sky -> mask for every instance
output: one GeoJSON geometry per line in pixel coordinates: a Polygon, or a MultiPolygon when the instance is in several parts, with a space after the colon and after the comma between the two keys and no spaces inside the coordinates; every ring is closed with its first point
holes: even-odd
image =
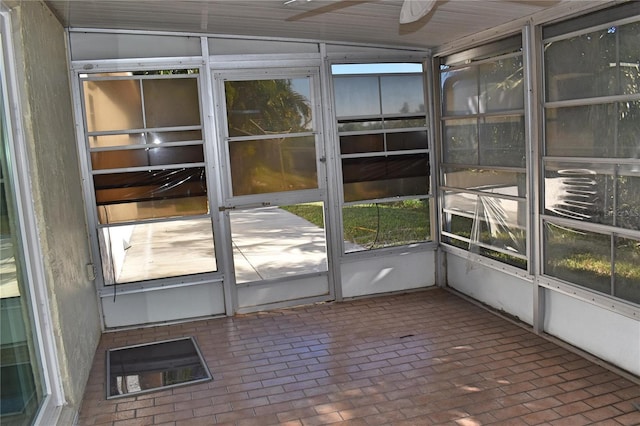
{"type": "Polygon", "coordinates": [[[422,72],[422,64],[418,63],[368,63],[366,64],[336,64],[332,65],[332,72],[334,75],[345,74],[367,74],[390,73],[422,72]]]}

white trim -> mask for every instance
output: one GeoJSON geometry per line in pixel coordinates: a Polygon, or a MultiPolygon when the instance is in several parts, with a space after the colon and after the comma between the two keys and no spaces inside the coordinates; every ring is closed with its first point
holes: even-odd
{"type": "Polygon", "coordinates": [[[253,313],[257,312],[294,307],[298,307],[302,305],[312,305],[320,303],[330,302],[334,300],[334,297],[330,294],[326,295],[322,295],[290,300],[283,301],[251,306],[238,307],[236,313],[241,314],[253,313]]]}
{"type": "Polygon", "coordinates": [[[546,309],[544,292],[538,283],[540,256],[541,227],[538,222],[540,201],[540,170],[541,162],[539,148],[541,144],[540,136],[542,133],[540,120],[542,116],[539,101],[543,89],[541,84],[542,74],[540,59],[542,50],[539,40],[541,29],[530,22],[523,29],[523,60],[525,84],[525,118],[526,146],[527,152],[526,159],[527,170],[526,174],[528,183],[527,190],[528,194],[527,217],[526,221],[527,233],[527,243],[528,273],[535,276],[532,295],[533,310],[532,317],[534,332],[539,333],[544,333],[544,321],[546,309]]]}
{"type": "Polygon", "coordinates": [[[587,98],[580,98],[563,100],[553,101],[547,101],[543,104],[545,109],[558,108],[576,107],[594,105],[603,105],[607,104],[640,100],[640,94],[613,95],[587,98]]]}
{"type": "MultiPolygon", "coordinates": [[[[175,69],[200,69],[204,63],[202,56],[194,57],[173,57],[151,58],[126,58],[94,60],[78,60],[70,61],[70,69],[80,74],[100,72],[100,73],[113,72],[146,71],[152,71],[170,68],[175,69]]],[[[105,77],[105,79],[115,79],[112,77],[105,77]]]]}
{"type": "Polygon", "coordinates": [[[209,273],[204,277],[199,277],[195,274],[168,278],[164,279],[140,281],[128,283],[118,283],[105,286],[98,291],[98,295],[101,300],[111,298],[117,297],[121,295],[144,293],[175,288],[182,288],[203,285],[210,285],[223,282],[224,276],[220,273],[209,273]]]}
{"type": "Polygon", "coordinates": [[[640,320],[640,306],[633,306],[630,301],[626,303],[621,299],[616,299],[611,296],[593,291],[584,287],[559,280],[549,276],[540,276],[538,279],[538,285],[547,289],[558,292],[579,300],[592,304],[596,306],[619,314],[635,320],[640,320]]]}
{"type": "Polygon", "coordinates": [[[342,264],[347,264],[373,258],[379,258],[401,256],[420,252],[427,253],[435,251],[438,249],[437,243],[433,241],[424,241],[410,244],[366,250],[354,251],[343,253],[340,258],[342,264]]]}
{"type": "Polygon", "coordinates": [[[326,247],[327,253],[329,288],[331,293],[336,301],[343,300],[342,266],[341,257],[343,250],[342,227],[339,196],[341,185],[338,170],[339,157],[337,123],[335,118],[332,75],[330,62],[327,58],[327,46],[324,42],[319,45],[322,59],[319,79],[322,103],[320,107],[320,113],[325,137],[323,139],[323,150],[325,157],[325,168],[326,202],[324,206],[326,236],[327,242],[326,247]]]}
{"type": "Polygon", "coordinates": [[[71,93],[73,118],[75,126],[76,144],[78,155],[78,164],[82,182],[82,191],[85,207],[85,216],[87,220],[87,227],[89,246],[90,247],[89,254],[94,272],[94,277],[93,281],[96,292],[96,302],[98,307],[101,330],[103,333],[106,329],[105,324],[104,312],[98,292],[104,285],[102,269],[103,267],[99,249],[99,243],[97,226],[97,222],[92,212],[95,207],[95,197],[90,180],[91,175],[89,166],[90,162],[89,157],[90,153],[88,140],[85,136],[85,127],[83,108],[84,98],[81,83],[80,72],[73,71],[69,46],[69,33],[65,30],[67,49],[67,62],[69,65],[69,77],[71,93]]]}
{"type": "Polygon", "coordinates": [[[547,222],[558,227],[567,227],[575,230],[601,234],[609,237],[614,236],[620,236],[625,238],[640,239],[640,231],[631,229],[593,222],[590,222],[550,215],[541,213],[540,215],[541,225],[541,232],[544,232],[544,227],[547,222]]]}
{"type": "Polygon", "coordinates": [[[530,282],[534,282],[534,277],[525,270],[469,251],[444,243],[440,246],[444,252],[472,262],[504,273],[530,282]]]}
{"type": "MultiPolygon", "coordinates": [[[[446,68],[441,70],[441,72],[449,72],[463,69],[468,68],[471,66],[478,66],[484,64],[491,63],[499,60],[503,60],[513,58],[517,58],[522,56],[524,61],[523,50],[508,53],[500,54],[496,56],[491,56],[483,59],[477,60],[472,58],[463,60],[453,63],[450,65],[442,64],[446,66],[446,68]]],[[[455,52],[446,59],[451,61],[450,56],[456,56],[455,52]]],[[[518,37],[515,33],[512,37],[518,37]]],[[[459,54],[464,54],[467,52],[464,51],[459,54]]],[[[501,113],[501,110],[496,113],[501,113]]],[[[460,117],[459,116],[451,116],[454,117],[460,117]]],[[[523,46],[524,42],[520,45],[523,46]]]]}
{"type": "MultiPolygon", "coordinates": [[[[328,277],[328,270],[320,270],[322,271],[303,272],[296,275],[289,276],[285,276],[273,278],[267,278],[257,281],[253,281],[236,283],[236,288],[246,288],[266,286],[277,285],[281,283],[294,282],[298,281],[302,279],[320,277],[328,277]]],[[[286,300],[282,302],[288,302],[286,300]]]]}

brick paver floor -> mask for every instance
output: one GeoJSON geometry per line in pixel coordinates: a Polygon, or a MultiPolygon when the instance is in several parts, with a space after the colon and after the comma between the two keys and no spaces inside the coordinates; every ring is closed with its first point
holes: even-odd
{"type": "Polygon", "coordinates": [[[512,425],[640,425],[640,386],[629,377],[624,378],[529,331],[444,290],[436,290],[285,309],[270,312],[103,334],[79,416],[79,425],[320,425],[338,423],[353,425],[425,425],[446,424],[467,426],[495,424],[512,425]],[[214,377],[214,381],[141,395],[109,400],[105,399],[105,351],[110,348],[187,336],[195,337],[214,377]]]}

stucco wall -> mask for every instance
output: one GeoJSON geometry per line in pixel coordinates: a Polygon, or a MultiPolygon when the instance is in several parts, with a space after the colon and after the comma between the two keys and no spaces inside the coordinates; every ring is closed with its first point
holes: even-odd
{"type": "Polygon", "coordinates": [[[12,21],[16,56],[17,72],[25,138],[28,152],[33,200],[41,245],[56,337],[60,368],[66,398],[70,406],[77,409],[81,400],[101,331],[95,287],[88,278],[85,265],[91,263],[74,130],[64,30],[58,21],[42,1],[21,1],[12,3],[12,21]]]}

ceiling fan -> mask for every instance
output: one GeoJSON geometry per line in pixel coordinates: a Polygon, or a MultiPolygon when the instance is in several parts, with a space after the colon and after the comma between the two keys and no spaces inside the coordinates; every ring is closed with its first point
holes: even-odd
{"type": "MultiPolygon", "coordinates": [[[[436,4],[437,0],[404,0],[400,13],[399,20],[400,24],[407,24],[417,21],[431,11],[436,4]]],[[[296,17],[287,20],[297,20],[301,18],[335,9],[348,7],[358,3],[364,3],[372,0],[361,0],[357,1],[346,1],[334,3],[322,7],[314,11],[306,12],[296,17]]],[[[288,5],[300,2],[309,2],[312,0],[285,0],[282,4],[288,5]]]]}
{"type": "Polygon", "coordinates": [[[404,0],[401,10],[399,20],[400,24],[406,24],[414,22],[426,15],[432,10],[436,3],[436,0],[404,0]]]}

